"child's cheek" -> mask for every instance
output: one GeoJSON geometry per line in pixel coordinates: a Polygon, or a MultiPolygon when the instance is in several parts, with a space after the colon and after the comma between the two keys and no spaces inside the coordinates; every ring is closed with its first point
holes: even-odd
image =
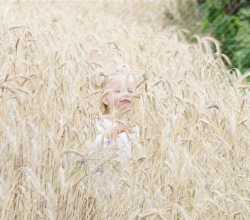
{"type": "Polygon", "coordinates": [[[116,95],[114,98],[114,104],[116,108],[119,104],[119,97],[116,95]]]}

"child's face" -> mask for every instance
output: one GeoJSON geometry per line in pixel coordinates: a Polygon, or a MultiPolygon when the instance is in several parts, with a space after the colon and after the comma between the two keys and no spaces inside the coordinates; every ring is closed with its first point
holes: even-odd
{"type": "Polygon", "coordinates": [[[122,85],[125,79],[125,76],[116,76],[115,78],[110,81],[107,87],[111,90],[108,95],[108,97],[104,99],[103,103],[108,106],[109,104],[110,106],[109,99],[112,103],[113,101],[114,107],[115,109],[121,112],[122,111],[132,107],[134,103],[133,100],[132,95],[134,95],[135,89],[134,81],[130,78],[128,78],[127,83],[123,91],[122,90],[122,85]]]}

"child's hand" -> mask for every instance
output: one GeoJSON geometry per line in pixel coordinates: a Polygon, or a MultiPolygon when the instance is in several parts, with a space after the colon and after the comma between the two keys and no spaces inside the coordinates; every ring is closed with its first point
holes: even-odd
{"type": "Polygon", "coordinates": [[[132,124],[127,125],[121,124],[119,124],[113,129],[117,129],[117,134],[119,134],[125,132],[129,133],[130,134],[134,133],[133,128],[134,126],[130,125],[132,124]]]}
{"type": "Polygon", "coordinates": [[[116,135],[114,134],[118,134],[118,135],[124,132],[126,132],[130,134],[134,133],[133,129],[135,125],[134,125],[130,123],[127,125],[123,123],[119,122],[121,123],[119,123],[115,126],[108,129],[105,136],[108,139],[113,139],[116,135]]]}

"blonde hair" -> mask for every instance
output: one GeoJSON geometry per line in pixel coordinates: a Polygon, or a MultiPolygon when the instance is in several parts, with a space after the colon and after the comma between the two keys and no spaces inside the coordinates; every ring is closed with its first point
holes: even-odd
{"type": "Polygon", "coordinates": [[[112,80],[116,77],[118,76],[122,76],[127,77],[131,76],[131,72],[130,68],[126,65],[123,65],[123,68],[118,68],[118,67],[111,70],[110,73],[106,74],[105,75],[104,70],[100,69],[97,70],[91,77],[91,83],[95,90],[99,89],[103,90],[103,92],[99,100],[100,100],[99,104],[101,113],[104,115],[106,115],[110,114],[113,109],[112,102],[108,101],[111,103],[108,106],[103,103],[103,100],[107,95],[109,91],[108,89],[107,91],[107,86],[110,82],[112,80]]]}

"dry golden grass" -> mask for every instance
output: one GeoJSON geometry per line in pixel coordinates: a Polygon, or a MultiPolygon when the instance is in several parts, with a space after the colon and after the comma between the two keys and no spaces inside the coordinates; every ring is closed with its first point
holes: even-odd
{"type": "Polygon", "coordinates": [[[231,76],[223,65],[221,52],[213,54],[210,47],[211,38],[196,37],[199,43],[193,44],[186,42],[183,32],[169,28],[163,29],[164,5],[168,3],[161,1],[153,3],[145,1],[135,2],[78,2],[63,2],[9,2],[1,3],[0,66],[0,157],[0,219],[181,219],[250,219],[250,213],[250,147],[249,143],[250,119],[250,96],[248,92],[242,93],[244,80],[236,70],[231,76]],[[95,121],[100,115],[96,106],[98,95],[89,82],[90,75],[100,66],[105,70],[124,63],[130,66],[138,83],[145,77],[149,79],[136,89],[139,97],[136,104],[136,121],[140,129],[141,143],[133,145],[132,157],[121,168],[118,161],[111,158],[103,158],[96,166],[102,165],[104,172],[94,172],[90,166],[91,152],[96,133],[95,121]]]}

